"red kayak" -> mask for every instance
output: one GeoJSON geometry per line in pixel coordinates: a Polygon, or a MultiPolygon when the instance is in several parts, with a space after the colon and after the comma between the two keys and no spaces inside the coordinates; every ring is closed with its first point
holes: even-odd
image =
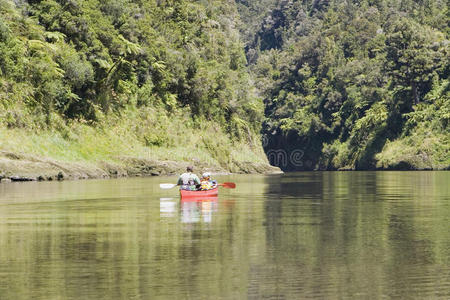
{"type": "Polygon", "coordinates": [[[215,187],[215,188],[208,190],[193,191],[189,190],[180,190],[180,194],[181,198],[187,198],[200,197],[198,198],[207,197],[214,197],[218,195],[218,187],[215,187]]]}

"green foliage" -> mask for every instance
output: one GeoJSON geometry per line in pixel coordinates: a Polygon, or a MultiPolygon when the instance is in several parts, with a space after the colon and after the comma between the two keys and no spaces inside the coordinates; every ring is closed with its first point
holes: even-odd
{"type": "MultiPolygon", "coordinates": [[[[439,150],[428,149],[429,165],[443,166],[447,149],[442,143],[427,136],[427,131],[440,140],[448,140],[449,110],[449,51],[448,4],[444,1],[387,0],[313,1],[288,0],[236,1],[151,0],[147,1],[108,0],[64,1],[60,0],[22,1],[0,0],[0,126],[35,130],[55,130],[68,140],[74,138],[70,124],[80,123],[98,130],[115,123],[135,129],[129,139],[149,148],[173,148],[178,143],[191,143],[180,137],[184,131],[199,130],[226,136],[217,139],[206,137],[197,143],[215,159],[236,154],[220,145],[246,145],[257,152],[260,130],[270,138],[268,148],[302,149],[304,153],[302,168],[365,169],[396,164],[392,149],[415,147],[414,142],[426,139],[439,150]],[[176,128],[170,125],[172,119],[176,120],[176,128]],[[210,132],[208,126],[216,128],[210,132]]],[[[231,159],[218,162],[230,166],[231,159]]],[[[414,150],[407,155],[418,155],[414,150]]]]}
{"type": "MultiPolygon", "coordinates": [[[[266,107],[265,114],[264,133],[270,137],[268,149],[281,146],[287,149],[300,149],[305,152],[304,159],[312,162],[310,166],[302,164],[301,169],[371,169],[382,166],[376,161],[381,158],[377,153],[389,151],[387,146],[398,140],[410,147],[421,148],[412,144],[413,140],[419,142],[420,138],[408,139],[413,136],[422,136],[427,129],[432,136],[448,137],[448,102],[449,47],[448,24],[438,17],[446,18],[448,7],[444,1],[422,1],[400,0],[396,1],[326,1],[320,4],[315,1],[280,1],[262,18],[260,30],[256,32],[247,52],[249,57],[255,58],[250,67],[259,82],[266,107]]],[[[445,161],[447,152],[429,150],[430,161],[445,161]]],[[[429,142],[442,150],[441,143],[429,142]]],[[[298,166],[289,165],[287,169],[298,169],[298,166]]],[[[442,163],[429,165],[445,167],[442,163]]]]}
{"type": "Polygon", "coordinates": [[[436,80],[431,91],[426,96],[424,101],[414,106],[414,111],[405,115],[407,120],[400,138],[394,141],[387,141],[383,151],[376,156],[378,160],[377,165],[384,168],[396,168],[411,169],[415,168],[440,169],[448,168],[450,161],[450,129],[449,125],[450,115],[450,87],[448,79],[442,81],[436,80]]]}
{"type": "MultiPolygon", "coordinates": [[[[236,31],[231,26],[235,12],[216,1],[212,5],[216,11],[199,3],[184,0],[163,2],[150,1],[143,3],[134,3],[125,0],[68,2],[52,0],[33,2],[29,6],[19,7],[8,1],[2,0],[3,6],[2,14],[11,17],[0,23],[2,55],[2,74],[10,78],[16,72],[21,81],[29,73],[32,78],[31,83],[38,88],[49,85],[37,92],[35,101],[37,105],[43,104],[48,114],[55,108],[66,117],[92,119],[95,105],[99,105],[104,112],[119,111],[132,102],[138,89],[143,86],[151,87],[147,94],[149,98],[159,98],[171,112],[181,107],[189,107],[193,116],[204,116],[225,123],[241,112],[237,107],[249,101],[246,86],[245,56],[236,31]],[[25,30],[10,29],[19,22],[25,23],[25,30]],[[31,13],[31,17],[22,17],[21,9],[31,13]],[[17,59],[24,59],[23,65],[17,66],[17,59]]],[[[150,101],[140,99],[140,105],[150,101]]],[[[245,114],[237,117],[246,119],[245,114]]]]}
{"type": "Polygon", "coordinates": [[[35,131],[44,130],[55,130],[68,141],[78,134],[72,134],[72,124],[86,124],[99,131],[115,122],[137,129],[129,136],[129,141],[139,143],[139,147],[158,148],[175,148],[197,142],[178,137],[196,130],[207,132],[206,127],[213,126],[220,139],[212,134],[201,148],[214,158],[228,157],[216,162],[225,166],[231,165],[231,150],[223,150],[234,144],[253,146],[261,126],[263,111],[262,101],[255,89],[249,88],[250,80],[246,67],[246,56],[237,30],[238,16],[235,5],[216,0],[206,2],[185,0],[156,1],[102,0],[72,1],[52,0],[20,2],[0,0],[0,125],[11,129],[24,128],[35,131]]]}

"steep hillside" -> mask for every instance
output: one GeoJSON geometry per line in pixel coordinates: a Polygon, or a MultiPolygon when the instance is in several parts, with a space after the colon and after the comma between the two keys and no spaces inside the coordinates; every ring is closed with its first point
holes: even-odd
{"type": "Polygon", "coordinates": [[[0,0],[0,174],[39,176],[36,164],[50,165],[54,176],[62,171],[68,173],[79,166],[88,177],[135,174],[157,174],[176,173],[188,163],[219,172],[257,172],[274,171],[267,165],[268,159],[285,170],[336,169],[442,169],[450,167],[449,14],[447,1],[383,0],[346,1],[286,0],[247,1],[243,0],[160,0],[140,1],[118,0],[44,0],[22,1],[0,0]]]}
{"type": "Polygon", "coordinates": [[[287,170],[322,169],[368,169],[383,168],[406,169],[441,169],[450,167],[450,144],[449,121],[450,116],[449,67],[449,13],[446,1],[416,1],[408,0],[386,1],[306,1],[282,0],[262,18],[262,23],[250,43],[247,55],[256,78],[255,82],[264,99],[266,120],[263,127],[266,142],[265,149],[272,162],[287,170]]]}
{"type": "MultiPolygon", "coordinates": [[[[255,171],[251,164],[268,165],[261,147],[259,134],[263,113],[262,103],[249,86],[245,55],[236,26],[238,15],[233,1],[207,1],[170,0],[164,1],[92,0],[84,1],[68,0],[18,1],[0,0],[0,150],[46,158],[97,166],[102,161],[122,165],[124,156],[155,160],[174,160],[188,163],[199,162],[211,168],[224,171],[255,171]]],[[[1,171],[9,173],[6,165],[1,171]]]]}

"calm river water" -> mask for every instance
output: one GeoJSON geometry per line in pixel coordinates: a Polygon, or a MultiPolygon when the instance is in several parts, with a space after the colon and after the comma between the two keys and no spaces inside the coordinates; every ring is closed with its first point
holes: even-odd
{"type": "Polygon", "coordinates": [[[181,202],[177,190],[159,190],[159,183],[176,181],[174,177],[57,182],[0,184],[0,299],[303,299],[308,298],[331,299],[450,299],[450,172],[307,172],[268,176],[256,175],[222,176],[218,180],[236,182],[237,189],[222,189],[217,200],[181,202]]]}

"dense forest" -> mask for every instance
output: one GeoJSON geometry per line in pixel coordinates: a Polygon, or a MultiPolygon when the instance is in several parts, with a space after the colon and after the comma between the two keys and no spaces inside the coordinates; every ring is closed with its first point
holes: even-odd
{"type": "Polygon", "coordinates": [[[244,49],[237,27],[239,16],[233,1],[152,0],[148,1],[106,0],[77,1],[73,0],[16,1],[0,0],[0,148],[12,151],[19,149],[65,160],[94,160],[126,155],[148,157],[161,160],[200,161],[232,171],[242,170],[241,162],[267,163],[260,141],[259,134],[263,117],[263,103],[250,86],[244,49]]]}
{"type": "Polygon", "coordinates": [[[326,0],[235,0],[154,0],[142,1],[120,0],[0,0],[0,150],[19,151],[71,161],[115,159],[120,156],[144,156],[159,160],[196,161],[200,160],[228,171],[244,171],[243,162],[267,163],[261,144],[272,162],[285,170],[326,169],[441,169],[450,167],[449,13],[446,1],[436,0],[326,0]],[[281,161],[269,151],[285,154],[289,159],[281,161]]]}
{"type": "Polygon", "coordinates": [[[271,160],[287,170],[300,169],[441,169],[450,167],[450,134],[449,130],[450,108],[449,79],[449,13],[446,1],[434,0],[419,1],[409,0],[386,1],[382,0],[312,1],[281,0],[272,2],[273,8],[265,13],[266,3],[240,1],[244,17],[261,13],[265,14],[253,36],[246,39],[247,58],[258,88],[264,100],[266,118],[263,128],[267,152],[282,149],[289,159],[282,160],[278,152],[272,152],[271,160]]]}

